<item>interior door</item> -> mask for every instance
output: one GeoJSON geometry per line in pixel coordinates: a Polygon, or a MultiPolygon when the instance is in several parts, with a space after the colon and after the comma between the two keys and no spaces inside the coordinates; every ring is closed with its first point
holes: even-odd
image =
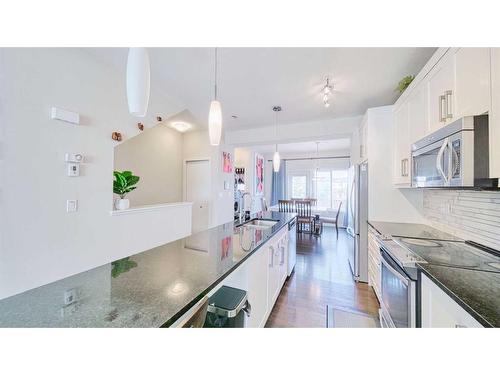
{"type": "Polygon", "coordinates": [[[210,190],[210,168],[208,160],[197,160],[193,161],[186,161],[185,193],[186,201],[193,202],[192,215],[192,232],[194,233],[208,228],[209,224],[209,212],[210,190]]]}

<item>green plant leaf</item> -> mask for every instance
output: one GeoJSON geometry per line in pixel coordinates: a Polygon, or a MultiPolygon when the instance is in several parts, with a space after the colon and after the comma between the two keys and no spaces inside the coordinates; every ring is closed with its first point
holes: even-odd
{"type": "Polygon", "coordinates": [[[398,93],[403,93],[411,83],[414,80],[415,76],[411,75],[403,77],[400,81],[399,81],[397,86],[394,90],[400,92],[398,93]]]}
{"type": "Polygon", "coordinates": [[[139,182],[140,178],[139,176],[134,176],[131,171],[122,171],[124,172],[117,171],[113,172],[115,179],[113,182],[113,192],[119,195],[123,199],[127,193],[131,192],[132,190],[136,189],[135,185],[139,182]]]}
{"type": "Polygon", "coordinates": [[[127,185],[130,186],[134,185],[138,183],[140,178],[138,176],[130,175],[132,176],[128,176],[126,182],[127,180],[127,185]]]}

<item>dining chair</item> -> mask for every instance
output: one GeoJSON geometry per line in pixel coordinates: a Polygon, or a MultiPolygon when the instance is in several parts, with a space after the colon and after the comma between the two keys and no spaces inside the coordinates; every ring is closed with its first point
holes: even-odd
{"type": "Polygon", "coordinates": [[[290,213],[295,212],[294,201],[292,200],[279,200],[278,202],[278,206],[279,212],[286,212],[290,213]]]}
{"type": "Polygon", "coordinates": [[[337,236],[338,236],[338,228],[339,216],[342,204],[342,201],[340,201],[336,214],[335,218],[329,217],[322,217],[320,218],[323,223],[335,224],[337,236]]]}
{"type": "Polygon", "coordinates": [[[308,201],[299,200],[295,202],[295,206],[297,214],[297,231],[301,232],[305,232],[307,227],[309,234],[312,234],[313,228],[313,218],[311,214],[312,212],[311,207],[311,203],[312,202],[308,201]]]}

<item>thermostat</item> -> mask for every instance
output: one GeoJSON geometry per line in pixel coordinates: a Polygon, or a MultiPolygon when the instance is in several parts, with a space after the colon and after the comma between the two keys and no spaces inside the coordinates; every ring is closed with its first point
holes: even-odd
{"type": "Polygon", "coordinates": [[[78,163],[83,162],[83,155],[79,153],[66,153],[65,156],[65,161],[67,162],[74,163],[78,163]]]}

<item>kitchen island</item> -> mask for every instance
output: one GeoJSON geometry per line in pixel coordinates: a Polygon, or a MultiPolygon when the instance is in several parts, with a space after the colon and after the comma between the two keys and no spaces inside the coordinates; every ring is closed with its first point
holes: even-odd
{"type": "MultiPolygon", "coordinates": [[[[225,280],[262,249],[279,233],[288,232],[288,225],[297,215],[277,212],[263,212],[252,215],[251,219],[258,218],[275,220],[277,224],[268,228],[243,226],[241,222],[231,222],[192,235],[187,237],[78,274],[19,294],[0,301],[0,327],[169,327],[199,301],[212,292],[225,280]]],[[[267,254],[261,254],[263,258],[261,278],[267,270],[267,254]]]]}

